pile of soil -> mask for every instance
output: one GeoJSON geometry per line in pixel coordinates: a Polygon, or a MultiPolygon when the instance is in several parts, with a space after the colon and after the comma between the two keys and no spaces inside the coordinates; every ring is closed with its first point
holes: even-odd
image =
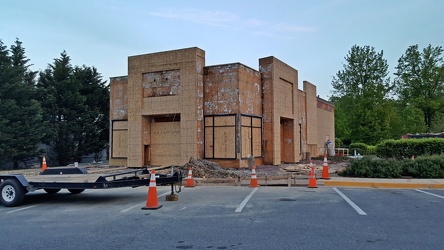
{"type": "Polygon", "coordinates": [[[194,178],[236,178],[240,177],[236,171],[231,170],[220,167],[218,164],[207,160],[194,159],[190,159],[190,161],[180,168],[187,175],[189,167],[192,167],[192,174],[194,178]]]}
{"type": "MultiPolygon", "coordinates": [[[[192,174],[194,178],[251,178],[251,169],[247,168],[242,169],[234,168],[223,168],[216,163],[207,160],[199,159],[191,159],[188,163],[180,167],[185,176],[187,175],[189,167],[192,167],[192,174]]],[[[290,164],[287,163],[276,166],[272,165],[266,165],[256,166],[256,172],[257,176],[285,176],[289,174],[294,174],[307,175],[310,168],[310,162],[300,161],[302,162],[290,164]]],[[[343,170],[348,164],[348,162],[334,162],[328,161],[329,173],[335,174],[343,170]]],[[[316,173],[321,173],[323,166],[323,160],[312,160],[316,173]]]]}

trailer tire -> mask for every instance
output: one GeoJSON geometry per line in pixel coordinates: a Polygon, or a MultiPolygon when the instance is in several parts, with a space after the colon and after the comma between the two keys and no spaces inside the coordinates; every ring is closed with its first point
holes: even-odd
{"type": "Polygon", "coordinates": [[[45,189],[47,188],[43,189],[49,194],[53,194],[57,193],[62,189],[45,189]]]}
{"type": "Polygon", "coordinates": [[[26,192],[24,187],[20,184],[18,180],[12,179],[8,179],[4,181],[3,181],[0,186],[1,195],[0,200],[2,204],[6,207],[12,207],[17,206],[22,204],[26,192]]]}
{"type": "Polygon", "coordinates": [[[77,194],[81,193],[86,189],[68,189],[68,191],[72,194],[77,194]]]}

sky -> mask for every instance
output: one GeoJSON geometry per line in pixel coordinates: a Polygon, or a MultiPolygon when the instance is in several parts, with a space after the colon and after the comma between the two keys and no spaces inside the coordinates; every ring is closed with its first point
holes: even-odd
{"type": "Polygon", "coordinates": [[[298,86],[301,90],[303,81],[309,81],[317,86],[317,95],[326,100],[332,95],[332,78],[338,71],[343,69],[344,59],[353,45],[374,47],[377,52],[382,51],[389,65],[389,75],[392,80],[398,60],[412,44],[422,49],[430,44],[435,47],[444,45],[444,1],[440,0],[271,0],[266,1],[258,0],[224,0],[214,1],[206,0],[158,1],[136,0],[0,0],[0,40],[10,48],[17,37],[22,43],[33,70],[43,70],[65,51],[70,56],[72,65],[95,66],[106,81],[111,77],[127,75],[127,61],[130,56],[191,47],[199,47],[205,51],[206,66],[239,62],[258,71],[258,58],[273,56],[298,70],[298,86]]]}

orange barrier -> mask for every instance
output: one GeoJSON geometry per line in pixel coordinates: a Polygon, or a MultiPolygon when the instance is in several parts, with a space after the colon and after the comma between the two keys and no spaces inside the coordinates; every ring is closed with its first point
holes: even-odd
{"type": "Polygon", "coordinates": [[[249,187],[259,187],[257,178],[256,173],[256,166],[252,166],[252,174],[249,187]]]}
{"type": "Polygon", "coordinates": [[[195,183],[193,178],[192,175],[192,169],[190,166],[189,169],[186,183],[185,187],[195,187],[195,183]]]}
{"type": "Polygon", "coordinates": [[[155,170],[153,169],[151,173],[150,180],[150,182],[148,190],[148,194],[146,204],[146,206],[141,208],[144,210],[150,209],[148,210],[158,209],[162,207],[162,205],[159,205],[158,202],[157,192],[156,183],[155,170]]]}
{"type": "Polygon", "coordinates": [[[328,179],[326,180],[330,179],[329,173],[328,170],[328,166],[327,157],[325,153],[324,155],[324,160],[322,174],[321,179],[328,179]]]}
{"type": "Polygon", "coordinates": [[[309,179],[308,188],[317,188],[316,178],[315,173],[315,169],[313,165],[312,160],[310,160],[310,168],[311,170],[309,172],[309,179]]]}
{"type": "Polygon", "coordinates": [[[45,156],[43,156],[42,165],[42,171],[46,170],[47,169],[47,165],[45,156]]]}

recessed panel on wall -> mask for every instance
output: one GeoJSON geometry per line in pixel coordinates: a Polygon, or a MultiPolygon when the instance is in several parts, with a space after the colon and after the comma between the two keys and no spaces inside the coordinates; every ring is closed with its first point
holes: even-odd
{"type": "Polygon", "coordinates": [[[112,136],[111,141],[112,139],[111,156],[113,158],[125,158],[127,157],[128,147],[128,123],[125,119],[121,121],[112,121],[112,136]]]}
{"type": "Polygon", "coordinates": [[[152,122],[151,125],[151,165],[158,166],[172,165],[173,164],[180,165],[180,160],[181,152],[180,145],[181,139],[180,126],[180,122],[152,122]]]}

